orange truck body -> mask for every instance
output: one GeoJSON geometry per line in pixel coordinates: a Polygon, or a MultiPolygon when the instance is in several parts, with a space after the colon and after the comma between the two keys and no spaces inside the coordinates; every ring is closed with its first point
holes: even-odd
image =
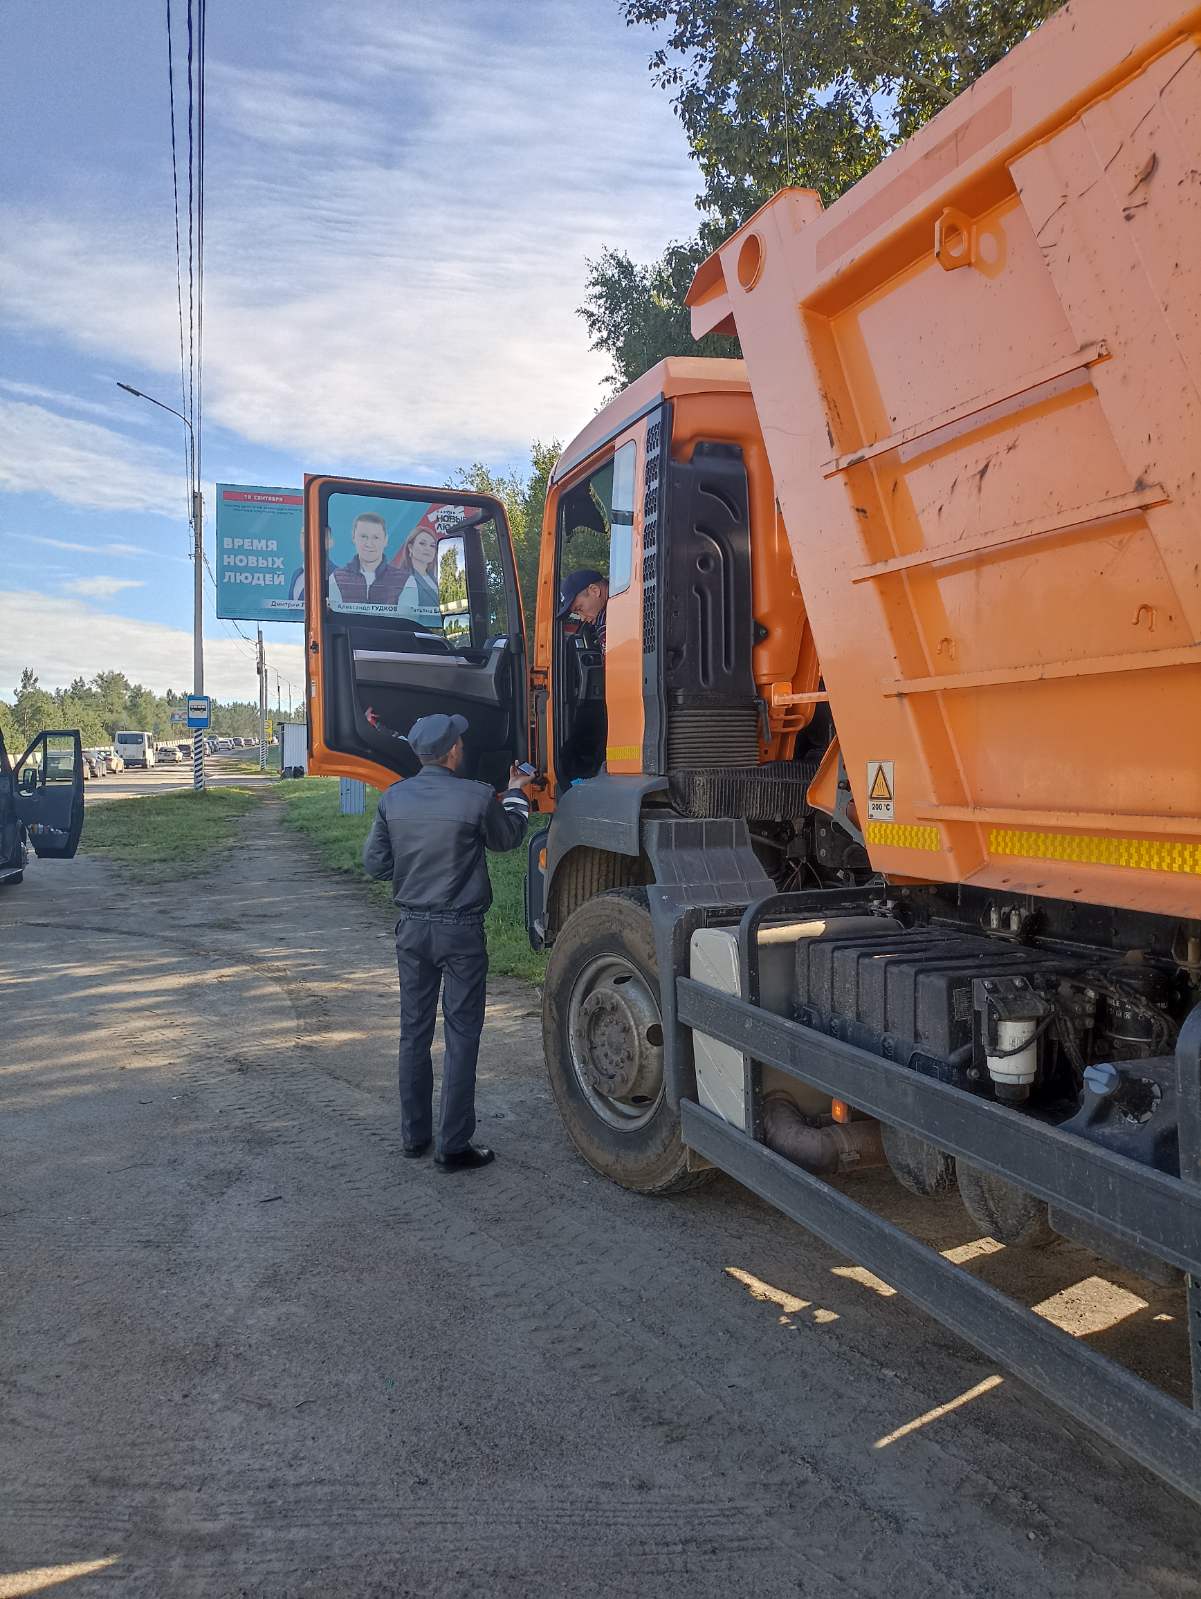
{"type": "Polygon", "coordinates": [[[700,268],[688,297],[695,335],[736,331],[841,749],[874,866],[892,877],[958,882],[1174,915],[1201,914],[1201,6],[1174,0],[1092,0],[1068,5],[829,209],[803,189],[777,194],[700,268]]]}

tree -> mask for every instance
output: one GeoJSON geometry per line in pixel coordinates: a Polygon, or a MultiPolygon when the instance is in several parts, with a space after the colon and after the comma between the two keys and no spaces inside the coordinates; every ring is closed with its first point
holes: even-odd
{"type": "Polygon", "coordinates": [[[692,338],[690,315],[683,302],[696,269],[717,241],[711,230],[685,243],[672,242],[660,259],[648,265],[637,264],[626,252],[605,246],[597,260],[587,260],[586,298],[578,311],[588,331],[591,348],[607,354],[614,366],[605,383],[615,394],[661,360],[671,355],[736,356],[740,353],[737,339],[711,335],[697,342],[692,338]]]}
{"type": "Polygon", "coordinates": [[[453,481],[457,486],[499,499],[504,506],[511,533],[526,625],[532,625],[535,613],[542,521],[550,474],[561,450],[558,440],[547,444],[535,440],[531,446],[529,475],[515,471],[499,475],[479,461],[454,473],[453,481]]]}
{"type": "Polygon", "coordinates": [[[18,737],[28,743],[41,731],[52,724],[54,720],[55,703],[51,694],[41,688],[36,673],[32,668],[26,667],[22,672],[13,707],[13,720],[18,737]]]}
{"type": "Polygon", "coordinates": [[[669,30],[666,41],[652,53],[649,65],[656,82],[670,92],[705,182],[698,203],[728,232],[781,187],[794,184],[817,189],[829,204],[1035,28],[1062,0],[617,0],[627,23],[669,30]]]}

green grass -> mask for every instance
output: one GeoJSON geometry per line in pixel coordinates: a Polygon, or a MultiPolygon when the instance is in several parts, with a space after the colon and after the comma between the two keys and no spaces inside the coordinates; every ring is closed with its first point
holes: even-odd
{"type": "Polygon", "coordinates": [[[213,852],[225,849],[237,839],[239,820],[259,801],[253,791],[231,787],[211,788],[199,794],[187,790],[161,795],[118,800],[87,808],[80,851],[110,857],[137,878],[146,881],[166,881],[203,874],[213,867],[213,852]]]}
{"type": "MultiPolygon", "coordinates": [[[[285,824],[309,838],[328,867],[357,877],[385,904],[390,898],[390,886],[365,879],[361,862],[362,846],[373,819],[378,799],[377,791],[369,788],[364,816],[341,816],[339,809],[339,786],[338,779],[309,778],[282,782],[274,791],[286,801],[285,824]]],[[[488,864],[494,891],[494,903],[485,923],[492,971],[539,983],[545,968],[545,958],[530,949],[524,922],[523,887],[527,853],[524,845],[506,854],[488,854],[488,864]]]]}
{"type": "MultiPolygon", "coordinates": [[[[206,759],[206,768],[212,775],[257,775],[260,771],[257,746],[253,749],[248,749],[240,757],[232,758],[228,755],[215,756],[210,754],[206,759]]],[[[267,748],[267,773],[278,775],[280,770],[281,751],[279,745],[274,745],[267,748]]]]}

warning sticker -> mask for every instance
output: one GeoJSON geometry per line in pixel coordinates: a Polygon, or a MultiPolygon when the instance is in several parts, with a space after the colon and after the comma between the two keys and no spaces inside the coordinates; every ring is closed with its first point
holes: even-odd
{"type": "Polygon", "coordinates": [[[890,761],[869,761],[867,766],[868,812],[869,821],[894,821],[895,807],[894,763],[890,761]]]}

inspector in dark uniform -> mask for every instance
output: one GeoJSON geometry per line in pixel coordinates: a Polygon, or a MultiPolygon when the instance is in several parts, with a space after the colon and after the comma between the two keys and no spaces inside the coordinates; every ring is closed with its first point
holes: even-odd
{"type": "Polygon", "coordinates": [[[436,713],[417,720],[408,734],[408,744],[423,764],[420,773],[385,790],[362,854],[365,871],[374,878],[391,878],[398,918],[396,936],[401,1002],[399,1085],[404,1154],[415,1158],[427,1153],[433,1138],[431,1045],[440,986],[442,990],[445,1052],[435,1161],[445,1171],[471,1170],[494,1160],[493,1151],[473,1144],[477,1056],[485,1012],[487,958],[483,918],[493,899],[484,850],[512,851],[525,837],[530,807],[523,791],[531,780],[513,766],[508,790],[499,798],[490,786],[460,778],[466,719],[436,713]]]}

